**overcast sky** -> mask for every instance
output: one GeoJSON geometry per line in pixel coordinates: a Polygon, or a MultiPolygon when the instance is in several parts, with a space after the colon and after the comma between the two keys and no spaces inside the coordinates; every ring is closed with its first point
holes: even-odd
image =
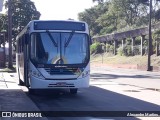
{"type": "MultiPolygon", "coordinates": [[[[83,12],[85,9],[90,8],[96,4],[97,3],[93,3],[92,0],[30,0],[34,2],[37,9],[41,14],[41,15],[40,19],[45,20],[65,20],[70,18],[73,19],[78,20],[78,13],[83,12]]],[[[3,0],[0,0],[0,4],[3,1],[3,0]]],[[[1,7],[0,9],[1,11],[1,7]]],[[[5,1],[7,0],[4,0],[5,1]]]]}
{"type": "Polygon", "coordinates": [[[30,0],[33,1],[35,4],[37,9],[41,14],[41,18],[39,18],[45,20],[50,19],[48,20],[54,19],[59,20],[57,19],[65,20],[69,18],[75,19],[76,20],[78,19],[77,16],[78,13],[83,11],[88,8],[89,8],[94,5],[92,1],[93,0],[30,0]]]}

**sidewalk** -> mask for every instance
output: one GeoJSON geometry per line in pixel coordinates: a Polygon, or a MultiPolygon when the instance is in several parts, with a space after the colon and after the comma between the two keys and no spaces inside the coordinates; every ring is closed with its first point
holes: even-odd
{"type": "MultiPolygon", "coordinates": [[[[31,99],[23,92],[16,82],[16,81],[13,77],[13,73],[8,73],[0,72],[0,104],[0,110],[1,112],[6,111],[4,112],[9,111],[15,112],[13,111],[21,111],[26,112],[24,111],[33,112],[40,112],[39,108],[35,105],[31,99]]],[[[42,118],[4,118],[1,120],[19,119],[17,120],[22,119],[22,120],[24,119],[39,120],[46,120],[48,119],[44,117],[42,118]]]]}

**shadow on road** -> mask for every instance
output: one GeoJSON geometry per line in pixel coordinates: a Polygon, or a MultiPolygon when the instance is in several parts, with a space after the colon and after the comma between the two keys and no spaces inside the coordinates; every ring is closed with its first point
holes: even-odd
{"type": "MultiPolygon", "coordinates": [[[[71,95],[67,90],[55,91],[51,90],[39,91],[34,95],[27,94],[38,107],[41,111],[59,111],[63,113],[62,111],[68,111],[72,112],[77,111],[81,112],[78,117],[84,117],[84,120],[100,120],[106,118],[106,119],[121,120],[138,120],[138,118],[132,117],[126,117],[120,116],[121,114],[120,113],[124,111],[141,113],[142,112],[152,111],[153,113],[157,111],[160,111],[160,106],[155,104],[154,104],[134,98],[120,94],[110,91],[100,88],[93,86],[89,87],[91,88],[85,89],[81,89],[79,90],[77,95],[71,95]],[[107,111],[110,112],[112,111],[116,113],[115,114],[115,118],[114,116],[99,116],[102,115],[97,113],[97,116],[94,116],[93,113],[94,111],[102,112],[102,113],[107,111]],[[84,116],[83,115],[84,110],[85,111],[89,111],[88,115],[84,116]],[[116,116],[117,115],[119,115],[119,117],[116,116]]],[[[63,120],[68,120],[67,118],[63,120]]],[[[72,118],[72,120],[76,119],[72,118]]]]}
{"type": "MultiPolygon", "coordinates": [[[[0,89],[0,111],[13,111],[13,112],[16,111],[36,111],[37,109],[37,108],[33,103],[26,95],[21,89],[0,89]]],[[[1,112],[0,113],[1,116],[1,112]]]]}

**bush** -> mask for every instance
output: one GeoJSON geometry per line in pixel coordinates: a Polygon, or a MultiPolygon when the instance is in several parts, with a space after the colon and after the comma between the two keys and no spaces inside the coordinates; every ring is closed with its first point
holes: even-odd
{"type": "Polygon", "coordinates": [[[125,48],[119,47],[118,50],[118,55],[125,56],[131,56],[132,54],[131,46],[130,45],[126,45],[126,46],[123,47],[125,48]]]}
{"type": "Polygon", "coordinates": [[[128,45],[124,47],[124,55],[127,56],[131,56],[132,54],[132,52],[131,45],[128,45]]]}
{"type": "Polygon", "coordinates": [[[123,56],[124,56],[124,51],[122,47],[119,47],[117,51],[118,55],[123,56]]]}
{"type": "Polygon", "coordinates": [[[101,43],[102,52],[104,52],[102,53],[106,52],[106,45],[103,43],[101,43]]]}
{"type": "Polygon", "coordinates": [[[110,44],[106,44],[106,52],[109,52],[111,44],[110,46],[110,44]]]}
{"type": "Polygon", "coordinates": [[[109,44],[106,44],[106,52],[111,53],[113,53],[114,49],[114,46],[109,44]]]}
{"type": "Polygon", "coordinates": [[[103,52],[102,48],[102,44],[98,42],[93,43],[90,47],[90,51],[92,55],[93,54],[102,53],[103,52]]]}
{"type": "Polygon", "coordinates": [[[134,55],[140,55],[141,51],[140,53],[140,46],[134,46],[134,47],[133,51],[134,55]]]}
{"type": "Polygon", "coordinates": [[[148,55],[148,46],[143,46],[144,55],[148,55]]]}
{"type": "Polygon", "coordinates": [[[112,53],[113,55],[114,51],[114,46],[112,45],[110,45],[109,53],[112,53]]]}

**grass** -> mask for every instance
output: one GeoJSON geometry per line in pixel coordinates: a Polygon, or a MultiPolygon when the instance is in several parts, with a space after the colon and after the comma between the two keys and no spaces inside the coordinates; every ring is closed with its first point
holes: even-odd
{"type": "MultiPolygon", "coordinates": [[[[113,55],[109,54],[104,54],[103,56],[100,54],[95,54],[97,55],[92,55],[91,58],[91,63],[102,63],[103,60],[103,63],[108,64],[126,64],[139,65],[144,66],[142,65],[147,65],[148,57],[149,56],[141,56],[139,55],[126,57],[126,56],[113,55]]],[[[151,58],[151,65],[154,66],[160,66],[160,56],[152,55],[151,58]]]]}

